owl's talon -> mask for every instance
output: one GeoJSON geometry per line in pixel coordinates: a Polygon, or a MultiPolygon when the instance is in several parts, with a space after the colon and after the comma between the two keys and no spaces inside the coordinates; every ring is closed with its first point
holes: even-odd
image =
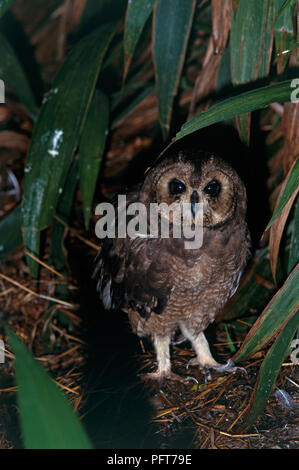
{"type": "Polygon", "coordinates": [[[219,372],[221,372],[236,373],[238,369],[244,372],[247,373],[246,369],[244,367],[236,366],[235,366],[234,362],[230,359],[225,363],[227,364],[221,364],[214,366],[210,367],[213,369],[219,372]]]}
{"type": "Polygon", "coordinates": [[[162,375],[159,371],[155,371],[155,372],[146,373],[144,374],[140,374],[141,379],[145,381],[150,380],[155,380],[159,382],[160,384],[164,382],[165,380],[178,381],[182,383],[187,383],[190,379],[198,384],[198,382],[196,378],[191,376],[182,376],[175,373],[171,371],[167,373],[163,374],[162,375]]]}

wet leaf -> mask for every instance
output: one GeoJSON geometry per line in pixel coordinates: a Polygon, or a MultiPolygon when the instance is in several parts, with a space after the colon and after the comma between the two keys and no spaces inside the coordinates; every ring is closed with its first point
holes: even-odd
{"type": "Polygon", "coordinates": [[[159,119],[164,139],[168,136],[174,98],[177,94],[179,82],[185,58],[186,50],[192,24],[196,2],[195,0],[186,0],[183,2],[179,0],[159,0],[154,11],[153,38],[153,46],[157,93],[159,108],[159,119]]]}
{"type": "Polygon", "coordinates": [[[16,384],[18,388],[18,402],[21,420],[21,424],[24,443],[27,449],[87,449],[92,447],[80,421],[75,414],[66,398],[58,388],[46,371],[30,354],[25,346],[18,338],[11,329],[7,327],[7,332],[12,350],[15,356],[16,384]]]}
{"type": "Polygon", "coordinates": [[[251,356],[256,352],[266,346],[269,342],[294,315],[298,308],[298,296],[299,274],[299,265],[297,265],[290,274],[283,285],[273,297],[247,335],[241,347],[232,360],[239,362],[251,356]]]}
{"type": "MultiPolygon", "coordinates": [[[[50,224],[59,199],[59,188],[63,188],[75,149],[76,149],[94,91],[104,55],[114,33],[116,24],[112,23],[101,27],[82,39],[70,53],[55,79],[52,87],[45,98],[34,130],[26,166],[27,172],[25,176],[24,187],[23,215],[24,239],[27,250],[38,256],[39,252],[39,232],[50,224]]],[[[32,276],[37,277],[37,263],[28,258],[27,260],[32,276]]]]}
{"type": "Polygon", "coordinates": [[[94,193],[99,172],[108,132],[109,112],[109,101],[106,95],[100,91],[96,91],[92,102],[89,111],[79,144],[79,164],[80,184],[82,195],[85,226],[88,230],[94,193]]]}
{"type": "MultiPolygon", "coordinates": [[[[67,251],[64,243],[67,232],[68,231],[67,226],[70,216],[79,175],[78,161],[76,158],[71,165],[63,191],[60,197],[56,212],[51,229],[50,260],[56,270],[67,278],[67,251]]],[[[55,290],[54,297],[67,301],[70,299],[68,284],[65,282],[55,284],[55,290]]],[[[71,321],[70,317],[69,317],[60,312],[59,319],[60,324],[70,325],[71,321]]]]}
{"type": "Polygon", "coordinates": [[[283,328],[278,337],[268,352],[260,369],[257,384],[253,395],[251,399],[251,405],[243,428],[248,428],[255,422],[258,416],[263,410],[267,400],[270,396],[275,384],[282,363],[289,350],[292,339],[293,339],[299,323],[299,311],[297,311],[290,319],[283,328]]]}
{"type": "Polygon", "coordinates": [[[6,88],[10,88],[27,108],[31,115],[35,117],[37,110],[34,96],[25,73],[12,47],[3,34],[0,33],[0,55],[1,59],[0,66],[0,77],[4,82],[6,88]]]}
{"type": "Polygon", "coordinates": [[[4,258],[20,246],[22,242],[21,223],[21,205],[17,205],[8,215],[1,219],[0,224],[0,259],[4,258]]]}
{"type": "Polygon", "coordinates": [[[124,41],[124,58],[125,56],[124,65],[124,82],[127,75],[131,61],[135,51],[137,44],[146,22],[151,14],[156,0],[132,0],[128,2],[125,22],[124,41]]]}

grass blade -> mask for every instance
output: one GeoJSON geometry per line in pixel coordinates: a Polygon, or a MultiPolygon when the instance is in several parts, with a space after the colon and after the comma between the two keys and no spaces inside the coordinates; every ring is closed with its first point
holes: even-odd
{"type": "MultiPolygon", "coordinates": [[[[50,224],[60,196],[59,189],[63,189],[73,155],[78,143],[79,137],[85,121],[105,52],[115,31],[115,22],[101,27],[82,39],[69,55],[55,79],[52,88],[45,98],[34,130],[26,167],[27,171],[24,183],[23,215],[24,239],[27,250],[38,257],[39,251],[39,232],[50,224]]],[[[37,264],[32,260],[27,259],[32,276],[37,277],[37,264]]]]}
{"type": "Polygon", "coordinates": [[[289,6],[289,8],[284,8],[285,0],[275,0],[275,10],[276,14],[278,13],[275,23],[274,30],[274,34],[276,54],[276,58],[277,70],[278,74],[282,74],[287,64],[289,58],[290,52],[294,47],[295,43],[293,35],[292,15],[292,11],[294,4],[289,6]]]}
{"type": "Polygon", "coordinates": [[[7,327],[7,332],[10,344],[15,356],[16,382],[18,389],[18,400],[24,444],[27,449],[86,449],[91,448],[89,440],[84,430],[80,421],[73,411],[67,399],[58,388],[46,371],[37,362],[30,354],[25,346],[17,337],[10,328],[7,327]]]}
{"type": "Polygon", "coordinates": [[[82,195],[83,206],[85,225],[86,229],[88,230],[95,188],[105,146],[106,139],[108,131],[109,113],[109,101],[106,95],[100,91],[96,91],[91,105],[81,137],[79,145],[79,164],[80,184],[82,195]]]}
{"type": "Polygon", "coordinates": [[[125,22],[124,41],[124,76],[123,81],[125,81],[129,68],[130,64],[136,48],[137,44],[146,22],[152,12],[156,0],[132,0],[128,3],[125,22]]]}
{"type": "Polygon", "coordinates": [[[269,397],[272,391],[282,363],[289,350],[292,339],[293,339],[299,323],[299,310],[288,322],[283,328],[275,342],[270,349],[266,356],[260,369],[257,384],[251,401],[251,405],[243,428],[247,428],[252,425],[263,410],[267,400],[269,397]]]}
{"type": "Polygon", "coordinates": [[[298,296],[299,274],[299,265],[297,265],[288,277],[283,285],[274,296],[264,310],[247,335],[241,347],[232,360],[238,362],[247,358],[265,346],[293,316],[298,308],[298,296]]]}
{"type": "Polygon", "coordinates": [[[195,0],[186,0],[183,2],[179,0],[173,0],[170,2],[167,0],[158,0],[154,15],[153,36],[153,47],[158,101],[159,105],[159,119],[161,126],[164,139],[168,136],[172,111],[173,101],[177,93],[181,73],[185,58],[186,50],[193,19],[196,2],[195,0]]]}
{"type": "Polygon", "coordinates": [[[0,33],[0,55],[1,59],[0,70],[0,76],[4,81],[6,87],[12,89],[19,99],[25,105],[32,116],[36,115],[37,110],[34,96],[24,71],[12,47],[3,34],[0,33]]]}

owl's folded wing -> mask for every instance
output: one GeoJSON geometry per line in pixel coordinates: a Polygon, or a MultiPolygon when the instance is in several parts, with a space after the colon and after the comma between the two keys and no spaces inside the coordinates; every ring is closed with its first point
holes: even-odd
{"type": "Polygon", "coordinates": [[[160,238],[128,238],[118,238],[112,239],[106,238],[102,243],[101,251],[98,256],[94,277],[98,280],[97,285],[97,289],[102,300],[103,304],[106,309],[130,308],[139,312],[142,317],[149,317],[152,312],[158,314],[162,313],[166,305],[172,287],[169,272],[168,250],[163,246],[166,241],[160,238]]]}

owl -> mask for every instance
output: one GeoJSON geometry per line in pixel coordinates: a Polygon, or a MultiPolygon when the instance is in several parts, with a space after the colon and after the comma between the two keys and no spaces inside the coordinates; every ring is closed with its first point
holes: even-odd
{"type": "MultiPolygon", "coordinates": [[[[158,365],[155,371],[147,374],[148,378],[160,380],[166,379],[185,380],[171,370],[170,346],[176,332],[180,330],[184,337],[190,341],[196,355],[189,364],[205,370],[233,371],[233,364],[230,360],[224,365],[219,364],[212,356],[204,331],[238,288],[241,276],[250,254],[250,237],[246,221],[246,191],[243,183],[232,167],[217,156],[206,152],[176,150],[161,158],[145,174],[142,183],[126,192],[126,207],[140,202],[147,211],[146,222],[148,230],[142,234],[102,238],[94,273],[97,283],[97,290],[106,310],[122,309],[128,316],[132,329],[139,337],[148,336],[153,340],[158,365]],[[150,210],[153,205],[158,207],[184,208],[184,211],[158,211],[158,220],[170,223],[168,237],[160,229],[152,236],[150,210]],[[180,223],[183,228],[192,232],[198,224],[201,235],[200,244],[190,247],[183,229],[180,235],[172,236],[180,223]],[[201,207],[201,217],[196,218],[196,209],[201,207]]],[[[133,218],[127,215],[127,224],[133,218]]]]}

